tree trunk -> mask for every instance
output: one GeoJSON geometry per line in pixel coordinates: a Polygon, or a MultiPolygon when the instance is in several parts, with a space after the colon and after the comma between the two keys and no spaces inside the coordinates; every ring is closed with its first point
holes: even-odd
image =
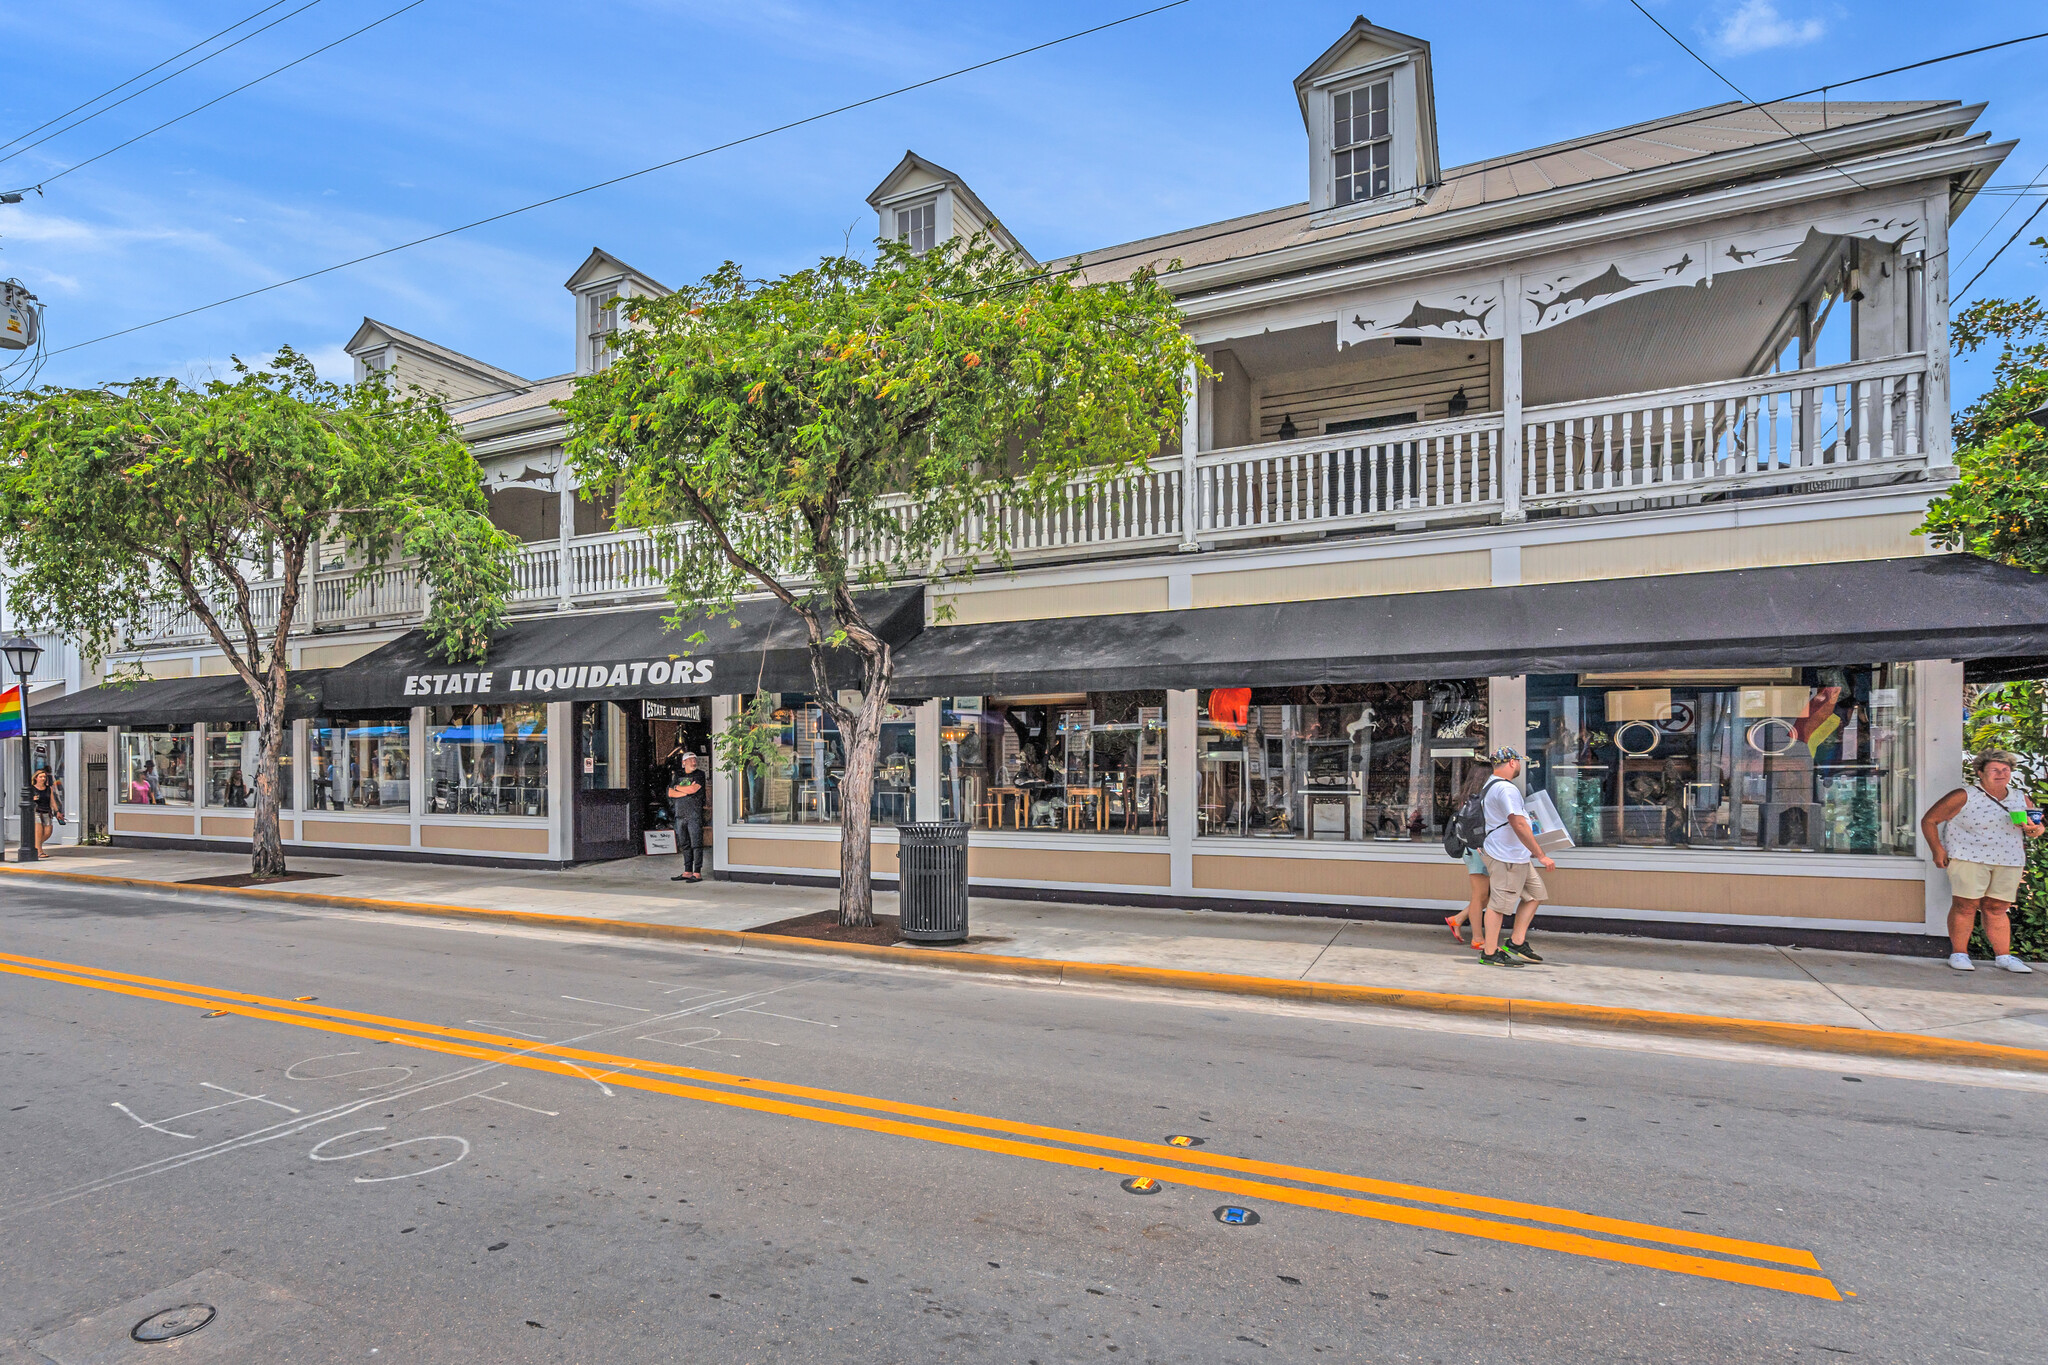
{"type": "Polygon", "coordinates": [[[272,878],[284,876],[287,870],[281,843],[279,817],[282,778],[280,759],[283,741],[289,732],[283,720],[285,687],[281,668],[266,680],[266,690],[271,693],[270,701],[258,701],[259,758],[252,829],[252,877],[272,878]]]}
{"type": "Polygon", "coordinates": [[[864,696],[852,730],[846,737],[846,766],[840,785],[841,815],[841,850],[838,913],[841,926],[865,927],[874,925],[871,868],[872,796],[882,719],[888,701],[889,679],[884,656],[866,659],[864,696]]]}

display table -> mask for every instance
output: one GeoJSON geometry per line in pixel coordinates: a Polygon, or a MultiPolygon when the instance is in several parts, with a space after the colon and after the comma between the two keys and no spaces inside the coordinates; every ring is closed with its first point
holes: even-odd
{"type": "Polygon", "coordinates": [[[1066,787],[1066,825],[1069,830],[1079,829],[1083,813],[1082,803],[1087,801],[1093,810],[1095,827],[1099,833],[1107,829],[1107,808],[1102,787],[1066,787]]]}

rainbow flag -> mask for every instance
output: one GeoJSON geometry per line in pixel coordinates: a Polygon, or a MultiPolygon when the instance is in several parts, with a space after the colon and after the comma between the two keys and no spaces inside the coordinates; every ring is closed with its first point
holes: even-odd
{"type": "Polygon", "coordinates": [[[25,720],[22,699],[22,688],[19,683],[0,692],[0,739],[23,737],[25,720]]]}

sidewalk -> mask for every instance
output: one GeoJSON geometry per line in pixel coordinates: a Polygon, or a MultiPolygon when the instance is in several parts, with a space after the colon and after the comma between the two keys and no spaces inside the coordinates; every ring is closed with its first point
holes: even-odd
{"type": "MultiPolygon", "coordinates": [[[[979,899],[972,901],[973,942],[959,951],[1015,958],[1224,974],[1290,983],[1304,982],[1901,1033],[2048,1050],[2048,971],[2021,977],[1988,968],[1961,975],[1939,959],[1588,935],[1535,935],[1547,962],[1514,970],[1482,967],[1441,928],[1320,918],[979,899]]],[[[336,875],[266,887],[266,896],[350,897],[741,931],[831,907],[829,890],[721,882],[684,885],[668,881],[671,859],[635,859],[563,871],[536,871],[296,857],[293,870],[336,875]]],[[[166,882],[247,872],[246,855],[72,847],[50,850],[44,870],[166,882]]],[[[877,892],[877,911],[894,913],[894,893],[877,892]]]]}

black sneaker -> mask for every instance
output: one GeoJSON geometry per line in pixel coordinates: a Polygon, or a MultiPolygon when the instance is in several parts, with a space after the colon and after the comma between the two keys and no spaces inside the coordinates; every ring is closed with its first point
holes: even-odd
{"type": "Polygon", "coordinates": [[[1528,945],[1510,942],[1502,945],[1502,951],[1530,963],[1541,963],[1544,959],[1528,945]]]}
{"type": "Polygon", "coordinates": [[[1499,967],[1518,967],[1522,965],[1520,961],[1503,950],[1498,950],[1492,953],[1483,953],[1478,956],[1478,962],[1484,965],[1499,967]]]}

